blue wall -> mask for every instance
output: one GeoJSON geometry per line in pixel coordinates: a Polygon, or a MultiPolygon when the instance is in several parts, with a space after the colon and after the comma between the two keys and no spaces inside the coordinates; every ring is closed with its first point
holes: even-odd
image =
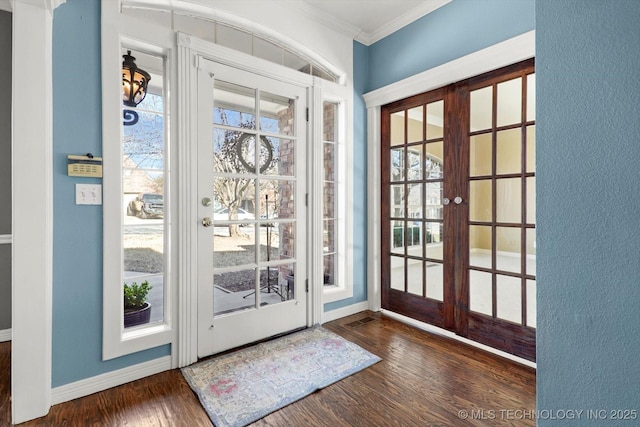
{"type": "MultiPolygon", "coordinates": [[[[52,345],[52,386],[58,386],[145,361],[168,355],[170,348],[165,346],[102,363],[102,206],[75,206],[75,183],[102,183],[97,179],[67,177],[66,156],[70,154],[101,153],[101,139],[100,0],[69,0],[55,10],[53,29],[53,155],[54,166],[53,188],[54,192],[53,255],[53,322],[52,345]]],[[[34,201],[34,208],[38,207],[38,201],[34,201]]]]}
{"type": "MultiPolygon", "coordinates": [[[[598,0],[536,0],[537,131],[538,287],[538,408],[554,411],[564,409],[605,410],[606,420],[585,417],[567,425],[639,425],[640,414],[632,421],[612,422],[610,410],[640,410],[640,261],[640,183],[638,162],[640,158],[640,82],[638,76],[640,65],[640,3],[635,0],[602,1],[598,0]]],[[[557,421],[539,419],[539,426],[556,425],[557,421]]]]}
{"type": "Polygon", "coordinates": [[[453,0],[453,1],[370,46],[370,59],[367,91],[371,91],[505,40],[534,29],[535,25],[533,0],[453,0]]]}

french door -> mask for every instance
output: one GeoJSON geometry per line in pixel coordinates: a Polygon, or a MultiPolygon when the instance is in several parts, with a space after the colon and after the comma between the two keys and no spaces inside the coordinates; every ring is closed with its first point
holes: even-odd
{"type": "Polygon", "coordinates": [[[198,219],[198,291],[198,356],[202,357],[302,327],[307,326],[306,259],[306,209],[305,205],[306,181],[306,125],[307,89],[206,60],[201,60],[198,75],[198,219]]]}
{"type": "Polygon", "coordinates": [[[382,275],[382,307],[389,310],[453,331],[457,334],[531,360],[535,360],[535,86],[534,63],[533,59],[432,91],[383,106],[381,111],[382,239],[383,250],[382,275]]]}

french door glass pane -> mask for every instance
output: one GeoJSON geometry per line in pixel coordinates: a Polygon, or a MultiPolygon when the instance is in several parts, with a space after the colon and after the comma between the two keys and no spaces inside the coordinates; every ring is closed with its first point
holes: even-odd
{"type": "Polygon", "coordinates": [[[296,130],[292,128],[295,122],[294,111],[295,101],[289,98],[261,91],[259,108],[260,114],[260,128],[263,132],[276,133],[282,135],[294,135],[296,130]]]}
{"type": "Polygon", "coordinates": [[[526,280],[526,285],[527,317],[527,321],[526,319],[527,326],[536,328],[536,317],[537,313],[536,300],[536,280],[526,280]]]}
{"type": "Polygon", "coordinates": [[[522,181],[521,178],[510,178],[506,179],[496,179],[496,221],[499,222],[520,223],[522,219],[521,214],[522,181]]]}
{"type": "Polygon", "coordinates": [[[419,106],[408,110],[407,113],[408,120],[407,121],[407,128],[408,134],[407,141],[408,143],[415,142],[423,140],[423,132],[424,128],[423,119],[423,106],[419,106]]]}
{"type": "Polygon", "coordinates": [[[493,86],[489,86],[470,92],[470,131],[473,132],[491,128],[492,126],[492,122],[493,86]]]}
{"type": "Polygon", "coordinates": [[[224,125],[249,129],[255,129],[256,125],[255,90],[230,83],[216,80],[214,84],[214,98],[213,123],[219,125],[224,125]]]}
{"type": "Polygon", "coordinates": [[[295,140],[263,136],[261,136],[260,169],[260,173],[264,175],[275,176],[295,176],[295,161],[296,149],[295,140]]]}
{"type": "Polygon", "coordinates": [[[433,183],[425,183],[426,199],[426,206],[425,219],[442,219],[443,217],[442,207],[443,209],[442,200],[443,182],[435,182],[433,183]]]}
{"type": "Polygon", "coordinates": [[[526,231],[526,245],[527,255],[526,270],[526,274],[536,276],[536,238],[535,229],[528,228],[526,231]]]}
{"type": "Polygon", "coordinates": [[[391,289],[399,290],[404,292],[405,286],[405,258],[396,256],[390,256],[390,285],[391,289]]]}
{"type": "Polygon", "coordinates": [[[416,295],[420,296],[424,296],[423,291],[423,261],[414,259],[407,259],[407,292],[416,295]]]}
{"type": "Polygon", "coordinates": [[[399,181],[403,181],[405,176],[405,163],[404,148],[393,148],[390,153],[391,165],[391,182],[399,181]]]}
{"type": "Polygon", "coordinates": [[[470,139],[470,176],[486,176],[492,174],[492,134],[488,133],[472,136],[470,139]]]}
{"type": "Polygon", "coordinates": [[[430,259],[443,260],[443,224],[439,222],[425,222],[425,233],[426,253],[426,257],[430,259]]]}
{"type": "Polygon", "coordinates": [[[526,177],[527,199],[527,213],[526,222],[530,224],[535,224],[536,220],[536,177],[526,177]]]}
{"type": "Polygon", "coordinates": [[[390,145],[392,146],[403,145],[405,142],[405,121],[404,119],[405,115],[405,111],[400,111],[390,115],[390,145]]]}
{"type": "Polygon", "coordinates": [[[535,125],[531,125],[526,128],[527,147],[526,158],[526,172],[535,172],[535,148],[536,144],[535,137],[535,125]]]}
{"type": "Polygon", "coordinates": [[[408,196],[407,202],[408,216],[409,218],[413,218],[422,219],[423,215],[423,184],[419,183],[419,184],[407,184],[408,196]]]}
{"type": "Polygon", "coordinates": [[[405,246],[404,242],[405,236],[405,221],[391,221],[391,237],[390,241],[391,245],[391,253],[401,254],[405,254],[405,246]]]}
{"type": "Polygon", "coordinates": [[[442,263],[427,261],[425,263],[426,285],[426,297],[439,301],[443,301],[444,283],[443,274],[444,268],[442,263]]]}
{"type": "Polygon", "coordinates": [[[253,231],[259,234],[260,261],[264,262],[275,261],[294,258],[295,254],[295,223],[280,223],[264,226],[253,231]]]}
{"type": "Polygon", "coordinates": [[[509,130],[497,132],[496,147],[496,174],[506,174],[521,173],[521,154],[522,150],[521,135],[521,129],[512,129],[509,130]]]}
{"type": "Polygon", "coordinates": [[[497,270],[521,273],[521,228],[511,227],[496,227],[496,239],[495,246],[497,251],[496,260],[496,268],[497,270]]]}
{"type": "Polygon", "coordinates": [[[469,298],[470,310],[476,312],[491,316],[493,315],[492,296],[492,274],[490,273],[473,270],[469,270],[469,298]]]}
{"type": "Polygon", "coordinates": [[[510,321],[516,323],[522,323],[522,304],[521,279],[519,278],[497,274],[496,277],[496,316],[501,319],[510,321]]]}
{"type": "Polygon", "coordinates": [[[469,203],[470,221],[479,221],[488,222],[492,221],[492,180],[478,180],[476,181],[470,181],[470,199],[469,203]]]}
{"type": "Polygon", "coordinates": [[[499,83],[497,86],[497,126],[503,126],[521,122],[522,114],[522,78],[518,77],[518,78],[499,83]]]}
{"type": "Polygon", "coordinates": [[[391,185],[390,188],[390,216],[394,218],[399,218],[404,217],[404,185],[391,185]]]}
{"type": "Polygon", "coordinates": [[[427,104],[427,119],[426,136],[427,140],[431,140],[443,137],[444,125],[444,100],[437,101],[427,104]]]}
{"type": "Polygon", "coordinates": [[[422,152],[423,150],[422,145],[418,145],[414,146],[407,147],[407,180],[412,181],[421,180],[422,178],[423,163],[422,160],[422,152]]]}
{"type": "Polygon", "coordinates": [[[527,113],[526,118],[527,121],[534,121],[536,117],[535,105],[536,97],[536,83],[535,74],[529,74],[527,77],[527,98],[526,109],[527,113]]]}
{"type": "Polygon", "coordinates": [[[439,141],[441,142],[426,143],[425,168],[425,179],[433,180],[436,179],[442,179],[444,175],[444,161],[443,163],[444,156],[443,151],[444,141],[439,141]]]}
{"type": "Polygon", "coordinates": [[[491,269],[492,267],[492,254],[491,252],[493,247],[492,234],[492,227],[488,226],[483,226],[471,225],[469,228],[469,266],[491,269]]]}
{"type": "Polygon", "coordinates": [[[229,313],[235,311],[254,308],[256,303],[256,295],[255,291],[256,281],[256,268],[248,268],[225,272],[215,273],[213,279],[213,284],[217,292],[214,291],[214,315],[229,313]]]}

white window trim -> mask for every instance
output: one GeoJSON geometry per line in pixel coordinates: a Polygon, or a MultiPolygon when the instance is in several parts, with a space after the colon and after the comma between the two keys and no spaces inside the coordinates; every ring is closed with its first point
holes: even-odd
{"type": "Polygon", "coordinates": [[[316,78],[315,85],[314,108],[314,136],[313,141],[314,181],[314,216],[311,223],[314,227],[315,244],[312,253],[314,264],[318,266],[312,273],[316,282],[321,284],[321,298],[316,299],[324,304],[353,297],[353,267],[352,263],[353,245],[353,137],[349,138],[347,130],[353,130],[353,111],[352,92],[346,87],[316,78]],[[338,274],[335,286],[324,286],[323,281],[324,266],[323,259],[323,181],[324,177],[323,166],[323,102],[330,102],[338,105],[337,122],[338,126],[336,151],[338,166],[336,171],[337,177],[336,181],[338,198],[336,218],[338,242],[336,246],[336,258],[338,274]]]}
{"type": "Polygon", "coordinates": [[[381,277],[380,266],[382,261],[380,203],[380,184],[381,180],[380,169],[380,111],[382,105],[434,89],[511,64],[516,63],[535,56],[535,31],[530,31],[423,72],[368,93],[364,95],[367,111],[367,119],[368,199],[368,251],[367,255],[368,275],[368,299],[371,310],[377,311],[381,310],[381,277]]]}
{"type": "MultiPolygon", "coordinates": [[[[164,287],[165,310],[163,322],[125,331],[123,325],[123,252],[122,231],[123,227],[122,206],[122,163],[121,128],[122,124],[121,109],[121,50],[123,44],[149,52],[168,56],[171,64],[176,49],[171,49],[175,44],[170,31],[137,21],[134,26],[131,18],[120,15],[118,2],[102,2],[102,77],[103,183],[103,338],[102,359],[107,360],[173,342],[175,335],[174,320],[172,314],[175,298],[172,284],[176,282],[174,257],[170,245],[171,239],[170,228],[166,228],[165,242],[172,259],[166,259],[164,287]],[[144,42],[145,37],[151,37],[155,42],[144,42]]],[[[171,181],[167,186],[165,221],[171,221],[173,211],[171,207],[171,181]]],[[[167,155],[171,152],[169,144],[176,138],[170,138],[165,148],[167,155]]],[[[173,85],[169,78],[173,74],[168,70],[167,82],[170,89],[173,85]]],[[[169,102],[170,116],[174,117],[174,109],[169,102]]]]}

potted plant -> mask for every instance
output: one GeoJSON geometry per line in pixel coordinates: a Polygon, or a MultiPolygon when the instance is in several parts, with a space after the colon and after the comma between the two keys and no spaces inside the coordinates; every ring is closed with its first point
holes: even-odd
{"type": "Polygon", "coordinates": [[[150,322],[151,305],[147,300],[147,295],[152,288],[146,279],[139,285],[135,282],[133,282],[129,285],[125,280],[124,285],[124,326],[125,328],[150,322]]]}

